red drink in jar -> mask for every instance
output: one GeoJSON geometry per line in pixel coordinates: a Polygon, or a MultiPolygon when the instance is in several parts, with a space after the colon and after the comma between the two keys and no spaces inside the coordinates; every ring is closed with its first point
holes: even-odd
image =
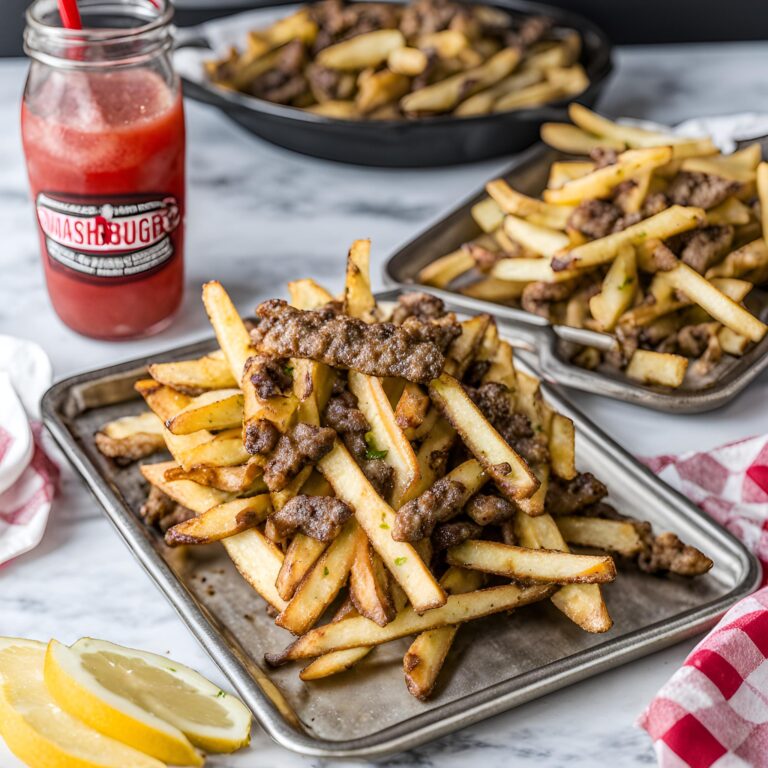
{"type": "Polygon", "coordinates": [[[55,24],[55,0],[38,0],[28,12],[27,49],[33,59],[22,107],[22,132],[48,290],[55,310],[64,322],[79,333],[108,340],[152,334],[166,326],[180,305],[183,291],[183,244],[185,132],[181,90],[170,63],[170,7],[147,0],[80,0],[84,31],[65,30],[55,24]]]}

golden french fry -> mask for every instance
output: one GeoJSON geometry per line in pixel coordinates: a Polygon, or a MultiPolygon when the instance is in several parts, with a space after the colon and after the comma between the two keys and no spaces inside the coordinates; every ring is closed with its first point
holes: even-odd
{"type": "Polygon", "coordinates": [[[683,293],[692,301],[700,306],[710,315],[736,333],[743,335],[755,342],[760,341],[768,330],[767,326],[730,298],[709,281],[686,264],[680,263],[666,275],[674,288],[683,293]]]}
{"type": "Polygon", "coordinates": [[[253,353],[248,332],[230,298],[219,281],[210,281],[203,286],[203,302],[216,335],[220,346],[229,364],[230,370],[235,381],[239,383],[242,378],[246,362],[253,353]]]}
{"type": "Polygon", "coordinates": [[[365,535],[352,518],[344,526],[339,534],[330,544],[307,575],[298,586],[289,602],[274,622],[295,634],[303,634],[312,627],[335,598],[346,581],[354,558],[358,538],[365,535]]]}
{"type": "MultiPolygon", "coordinates": [[[[441,469],[443,462],[447,462],[448,454],[455,440],[456,432],[448,422],[441,418],[437,418],[430,428],[419,448],[417,454],[417,460],[420,472],[420,478],[414,485],[402,501],[403,504],[417,497],[433,484],[443,473],[441,469]]],[[[429,414],[435,413],[439,416],[435,408],[429,414]]],[[[428,418],[421,426],[429,422],[428,418]]]]}
{"type": "Polygon", "coordinates": [[[565,93],[562,86],[547,80],[543,82],[533,84],[499,98],[493,105],[493,112],[501,112],[532,108],[563,97],[565,93]]]}
{"type": "Polygon", "coordinates": [[[569,480],[576,476],[575,455],[575,428],[572,420],[559,413],[554,413],[550,425],[549,441],[550,461],[552,472],[558,477],[569,480]]]}
{"type": "Polygon", "coordinates": [[[242,576],[260,596],[277,610],[282,611],[287,605],[275,589],[275,583],[283,563],[283,553],[255,527],[221,541],[227,553],[242,576]]]}
{"type": "Polygon", "coordinates": [[[583,177],[592,172],[595,168],[595,164],[590,161],[563,161],[551,163],[547,186],[548,189],[559,189],[566,183],[575,179],[583,177]]]}
{"type": "MultiPolygon", "coordinates": [[[[749,223],[751,219],[750,209],[735,196],[730,196],[718,206],[707,210],[707,223],[711,226],[736,225],[744,225],[749,223]]],[[[760,192],[760,172],[758,169],[758,192],[760,192]]]]}
{"type": "Polygon", "coordinates": [[[461,294],[474,298],[486,301],[501,303],[508,302],[519,298],[522,294],[527,282],[523,281],[513,281],[501,280],[497,278],[490,277],[484,278],[468,286],[459,289],[461,294]]]}
{"type": "Polygon", "coordinates": [[[761,161],[757,167],[756,177],[757,183],[757,190],[760,202],[761,218],[761,224],[763,235],[763,240],[768,243],[768,163],[761,161]]]}
{"type": "Polygon", "coordinates": [[[562,535],[567,542],[578,546],[589,547],[615,552],[623,556],[631,557],[642,551],[642,542],[635,527],[631,522],[588,517],[584,516],[556,516],[555,521],[562,535]]]}
{"type": "MultiPolygon", "coordinates": [[[[523,194],[513,189],[504,179],[496,179],[486,184],[486,190],[505,213],[527,219],[532,223],[556,230],[565,228],[569,217],[573,213],[574,207],[572,206],[550,204],[523,194]]],[[[507,229],[507,234],[516,239],[514,235],[507,229]]],[[[538,251],[547,255],[552,255],[543,251],[538,251]]],[[[560,249],[554,249],[553,253],[560,249]]]]}
{"type": "Polygon", "coordinates": [[[167,422],[167,427],[174,435],[187,435],[200,430],[220,430],[238,427],[242,424],[243,416],[243,395],[239,389],[225,389],[208,391],[196,397],[167,422]]]}
{"type": "Polygon", "coordinates": [[[692,157],[684,159],[679,169],[688,172],[697,172],[717,176],[745,184],[752,184],[756,179],[755,168],[741,163],[732,156],[692,157]]]}
{"type": "Polygon", "coordinates": [[[491,541],[469,540],[450,548],[447,553],[447,560],[449,564],[511,578],[523,583],[604,583],[615,580],[616,571],[613,561],[610,557],[571,554],[554,550],[524,548],[491,541]]]}
{"type": "Polygon", "coordinates": [[[293,392],[282,395],[277,395],[266,398],[261,397],[253,381],[253,377],[260,367],[259,358],[251,357],[245,361],[242,378],[243,398],[243,420],[245,431],[249,425],[264,420],[271,422],[281,432],[285,432],[293,421],[298,405],[298,399],[293,392]]]}
{"type": "Polygon", "coordinates": [[[744,354],[749,346],[750,340],[746,337],[731,330],[730,328],[723,326],[718,330],[718,340],[721,347],[724,352],[735,356],[740,356],[744,354]]]}
{"type": "Polygon", "coordinates": [[[360,70],[370,67],[376,67],[386,61],[391,52],[406,45],[405,39],[399,30],[391,29],[381,29],[372,32],[361,34],[330,46],[324,49],[317,55],[316,60],[321,66],[339,70],[360,70]]]}
{"type": "Polygon", "coordinates": [[[490,86],[501,80],[511,72],[520,60],[520,52],[512,48],[506,48],[495,54],[483,64],[407,94],[401,99],[400,104],[404,112],[414,114],[423,113],[427,114],[452,111],[461,100],[490,86]]]}
{"type": "Polygon", "coordinates": [[[331,485],[339,498],[353,508],[356,518],[387,567],[406,593],[415,609],[421,611],[444,604],[445,596],[435,579],[414,548],[407,543],[393,541],[391,534],[394,522],[394,511],[376,492],[357,464],[344,446],[337,442],[331,452],[320,460],[318,467],[331,485]]]}
{"type": "Polygon", "coordinates": [[[575,270],[570,269],[554,270],[549,259],[541,258],[506,258],[498,261],[491,270],[491,276],[498,279],[516,282],[561,282],[578,277],[579,273],[575,270]]]}
{"type": "Polygon", "coordinates": [[[688,358],[678,355],[639,349],[632,356],[625,372],[628,377],[647,384],[657,384],[670,387],[677,387],[682,385],[689,362],[688,358]]]}
{"type": "Polygon", "coordinates": [[[465,34],[457,30],[448,29],[433,33],[422,35],[417,42],[419,49],[429,51],[434,51],[441,59],[451,59],[457,56],[465,49],[469,46],[469,41],[465,34]]]}
{"type": "Polygon", "coordinates": [[[456,378],[461,379],[474,359],[492,319],[486,314],[482,314],[461,322],[462,331],[461,335],[454,339],[446,353],[446,360],[443,370],[456,378]]]}
{"type": "Polygon", "coordinates": [[[250,498],[238,499],[215,506],[195,517],[171,527],[165,534],[165,543],[170,546],[205,544],[224,539],[255,527],[264,521],[272,508],[268,494],[261,494],[250,498]]]}
{"type": "Polygon", "coordinates": [[[309,106],[307,109],[311,113],[326,117],[343,120],[358,120],[363,117],[355,101],[347,100],[329,100],[309,106]]]}
{"type": "Polygon", "coordinates": [[[359,318],[370,322],[373,318],[376,303],[371,290],[370,275],[370,240],[355,240],[348,254],[344,298],[344,311],[353,317],[359,318]]]}
{"type": "MultiPolygon", "coordinates": [[[[562,613],[587,632],[600,633],[608,631],[613,623],[603,600],[599,584],[570,584],[560,588],[551,598],[552,602],[562,613]]],[[[553,518],[549,514],[533,517],[517,512],[514,525],[517,540],[522,546],[534,549],[541,548],[569,552],[568,547],[553,518]]]]}
{"type": "Polygon", "coordinates": [[[552,257],[569,246],[570,242],[568,236],[561,231],[535,224],[510,214],[504,219],[504,229],[507,235],[514,241],[518,243],[528,250],[546,257],[552,257]]]}
{"type": "Polygon", "coordinates": [[[475,261],[465,248],[460,248],[430,263],[419,272],[418,281],[422,284],[438,288],[446,288],[454,279],[475,268],[475,261]]]}
{"type": "Polygon", "coordinates": [[[564,153],[580,155],[588,155],[594,149],[602,148],[623,151],[627,148],[627,143],[623,140],[596,136],[585,131],[575,125],[560,123],[544,123],[541,127],[541,140],[548,145],[564,153]]]}
{"type": "Polygon", "coordinates": [[[471,214],[473,219],[486,234],[492,233],[502,225],[505,217],[504,213],[496,201],[489,197],[482,200],[471,207],[471,214]]]}
{"type": "Polygon", "coordinates": [[[233,494],[205,486],[190,480],[179,480],[169,481],[165,479],[165,472],[177,465],[173,462],[162,462],[158,463],[141,465],[140,470],[145,480],[162,491],[176,502],[198,514],[201,514],[218,505],[231,501],[235,498],[233,494]]]}
{"type": "Polygon", "coordinates": [[[299,638],[281,653],[266,655],[267,662],[274,666],[304,658],[310,658],[334,651],[363,646],[374,646],[396,639],[451,624],[456,624],[523,606],[543,599],[551,593],[549,587],[537,586],[522,588],[512,584],[449,596],[444,605],[419,614],[413,607],[407,607],[390,623],[383,628],[363,617],[350,618],[316,628],[299,638]]]}
{"type": "Polygon", "coordinates": [[[175,480],[188,479],[210,487],[236,494],[262,492],[266,491],[266,487],[261,479],[262,469],[257,462],[249,462],[248,464],[232,467],[215,467],[200,465],[193,466],[188,470],[178,465],[166,471],[166,480],[175,480]]]}
{"type": "Polygon", "coordinates": [[[148,368],[151,377],[157,381],[170,387],[185,392],[193,392],[199,390],[214,390],[225,389],[238,386],[238,382],[234,378],[223,352],[219,350],[196,360],[181,361],[151,364],[148,368]]]}
{"type": "Polygon", "coordinates": [[[601,329],[607,331],[613,330],[619,318],[632,304],[638,288],[637,268],[634,248],[628,244],[620,248],[603,281],[601,292],[591,297],[589,301],[589,306],[592,316],[598,323],[601,329]]]}
{"type": "Polygon", "coordinates": [[[430,383],[430,394],[434,404],[462,437],[463,441],[506,497],[513,501],[527,498],[533,495],[539,486],[539,482],[523,459],[513,451],[483,415],[457,380],[445,373],[430,383]]]}
{"type": "Polygon", "coordinates": [[[328,542],[323,542],[298,532],[293,538],[286,552],[280,571],[276,580],[276,588],[281,597],[285,600],[290,600],[299,584],[328,546],[328,542]]]}
{"type": "Polygon", "coordinates": [[[402,47],[391,51],[387,59],[387,66],[392,72],[411,77],[419,75],[426,69],[428,61],[426,54],[421,50],[417,48],[407,47],[402,47]]]}
{"type": "Polygon", "coordinates": [[[507,95],[536,84],[542,81],[545,75],[541,72],[534,70],[529,70],[518,72],[514,72],[493,85],[471,96],[460,103],[453,112],[458,116],[474,116],[494,112],[494,106],[499,100],[507,95]]]}
{"type": "Polygon", "coordinates": [[[374,73],[360,80],[355,102],[357,107],[362,114],[370,113],[382,106],[399,99],[409,92],[411,82],[409,77],[386,68],[374,73]]]}
{"type": "Polygon", "coordinates": [[[420,386],[411,382],[406,382],[395,409],[395,420],[400,429],[416,428],[422,424],[427,414],[430,404],[429,396],[420,386]]]}
{"type": "Polygon", "coordinates": [[[708,280],[719,277],[741,277],[752,271],[768,265],[768,246],[762,237],[731,252],[718,264],[708,269],[705,275],[708,280]]]}
{"type": "Polygon", "coordinates": [[[639,245],[649,239],[664,239],[703,225],[706,221],[706,214],[702,208],[688,207],[674,205],[646,219],[617,232],[576,247],[565,253],[560,261],[563,268],[581,268],[591,267],[612,261],[623,245],[639,245]]]}
{"type": "Polygon", "coordinates": [[[291,305],[299,309],[310,310],[319,308],[332,301],[333,297],[328,291],[313,280],[309,279],[302,279],[289,282],[288,287],[291,305]]]}
{"type": "Polygon", "coordinates": [[[165,449],[166,445],[163,433],[163,424],[154,412],[149,411],[136,416],[128,416],[109,422],[101,427],[94,437],[98,449],[105,456],[119,460],[132,461],[148,456],[165,449]]]}
{"type": "Polygon", "coordinates": [[[393,619],[396,613],[389,589],[389,578],[379,555],[372,549],[366,536],[363,534],[356,539],[356,548],[349,578],[349,592],[352,602],[359,614],[383,626],[393,619]]]}
{"type": "Polygon", "coordinates": [[[243,444],[241,429],[223,431],[215,435],[210,439],[186,450],[184,456],[189,467],[204,466],[222,467],[242,465],[253,458],[246,450],[243,444]]]}
{"type": "Polygon", "coordinates": [[[620,154],[616,163],[593,171],[586,175],[567,182],[557,189],[545,189],[543,196],[546,202],[560,204],[578,204],[584,200],[609,196],[617,185],[642,173],[661,166],[670,161],[672,154],[671,147],[651,147],[653,148],[628,150],[620,154]]]}

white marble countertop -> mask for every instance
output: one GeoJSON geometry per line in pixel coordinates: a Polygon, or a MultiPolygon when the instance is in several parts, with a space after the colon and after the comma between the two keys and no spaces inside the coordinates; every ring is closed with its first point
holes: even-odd
{"type": "MultiPolygon", "coordinates": [[[[187,236],[187,294],[181,314],[169,331],[144,342],[109,344],[80,338],[62,325],[52,312],[45,291],[19,139],[18,110],[26,65],[19,60],[0,61],[0,275],[0,331],[37,340],[50,353],[57,377],[160,350],[210,334],[199,299],[199,287],[206,279],[221,279],[245,313],[261,298],[281,294],[286,279],[307,275],[339,288],[344,253],[353,238],[372,237],[377,267],[393,250],[507,164],[510,158],[460,168],[419,171],[387,171],[337,165],[288,153],[251,137],[210,108],[188,103],[189,177],[187,236]]],[[[41,547],[0,570],[0,634],[72,641],[85,634],[168,654],[221,681],[221,675],[110,528],[103,514],[72,470],[64,466],[62,492],[55,505],[50,525],[41,547]]],[[[544,766],[647,765],[655,763],[648,738],[632,724],[645,705],[694,644],[688,642],[564,690],[409,753],[390,759],[386,765],[453,766],[544,766]]],[[[618,52],[617,71],[600,106],[605,112],[673,123],[694,116],[758,110],[768,108],[768,44],[732,44],[624,49],[618,52]]],[[[736,402],[714,413],[698,416],[665,416],[582,393],[573,398],[599,424],[633,452],[649,455],[711,446],[768,430],[768,375],[762,375],[736,402]]],[[[210,759],[216,768],[333,765],[292,755],[255,730],[252,749],[236,756],[210,759]]],[[[0,746],[0,766],[19,766],[0,746]]]]}

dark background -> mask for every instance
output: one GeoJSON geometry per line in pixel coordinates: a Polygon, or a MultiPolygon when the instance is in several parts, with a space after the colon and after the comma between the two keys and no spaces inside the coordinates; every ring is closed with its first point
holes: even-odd
{"type": "MultiPolygon", "coordinates": [[[[760,0],[554,0],[550,3],[574,10],[590,18],[604,29],[615,44],[628,44],[752,40],[768,39],[768,1],[760,0]]],[[[177,5],[177,23],[181,25],[194,24],[208,18],[238,11],[250,6],[269,5],[269,1],[225,0],[194,0],[194,8],[185,7],[184,0],[178,0],[177,5]]],[[[0,56],[20,55],[24,12],[29,0],[1,0],[3,23],[0,27],[0,56]]],[[[186,6],[193,5],[187,0],[186,6]]]]}

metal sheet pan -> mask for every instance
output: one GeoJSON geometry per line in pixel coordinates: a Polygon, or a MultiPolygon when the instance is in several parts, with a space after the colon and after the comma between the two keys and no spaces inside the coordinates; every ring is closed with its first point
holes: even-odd
{"type": "MultiPolygon", "coordinates": [[[[727,355],[703,378],[688,377],[678,389],[642,384],[612,370],[588,371],[569,362],[564,350],[564,337],[570,329],[561,326],[554,328],[545,319],[522,310],[468,297],[457,292],[429,287],[428,291],[463,309],[491,313],[506,326],[512,338],[529,351],[525,357],[543,378],[568,386],[663,411],[679,413],[703,412],[720,407],[736,396],[768,366],[768,335],[740,358],[727,355]]],[[[461,203],[456,208],[396,252],[384,266],[384,279],[387,284],[413,289],[419,271],[428,264],[477,236],[481,232],[471,217],[471,207],[487,195],[482,188],[461,203]]],[[[515,188],[536,197],[545,186],[551,163],[568,157],[539,143],[519,156],[502,176],[515,188]]],[[[768,320],[768,291],[753,289],[746,302],[749,309],[763,320],[768,320]]],[[[606,334],[591,334],[603,338],[606,334]]]]}
{"type": "MultiPolygon", "coordinates": [[[[462,627],[434,700],[423,704],[406,693],[401,666],[407,640],[384,645],[355,669],[324,682],[301,683],[296,666],[270,670],[262,662],[264,652],[282,648],[291,638],[267,616],[264,603],[242,580],[218,544],[182,553],[165,547],[160,536],[143,525],[136,513],[147,491],[135,466],[120,468],[97,452],[92,435],[107,420],[141,411],[144,404],[134,396],[133,382],[147,374],[145,358],[75,376],[54,385],[42,400],[45,423],[70,461],[81,474],[124,541],[254,713],[262,728],[282,746],[303,754],[325,757],[373,758],[408,749],[592,675],[664,647],[709,628],[732,603],[755,588],[759,580],[759,565],[737,540],[650,473],[570,405],[558,390],[545,386],[544,394],[556,408],[572,418],[577,425],[579,465],[608,480],[613,502],[623,511],[651,520],[660,529],[671,529],[712,556],[717,564],[709,575],[692,582],[674,578],[655,578],[627,569],[604,592],[616,626],[606,635],[588,635],[569,622],[547,602],[504,616],[491,617],[462,627]]],[[[215,347],[212,340],[153,356],[153,360],[183,359],[203,354],[215,347]]]]}

